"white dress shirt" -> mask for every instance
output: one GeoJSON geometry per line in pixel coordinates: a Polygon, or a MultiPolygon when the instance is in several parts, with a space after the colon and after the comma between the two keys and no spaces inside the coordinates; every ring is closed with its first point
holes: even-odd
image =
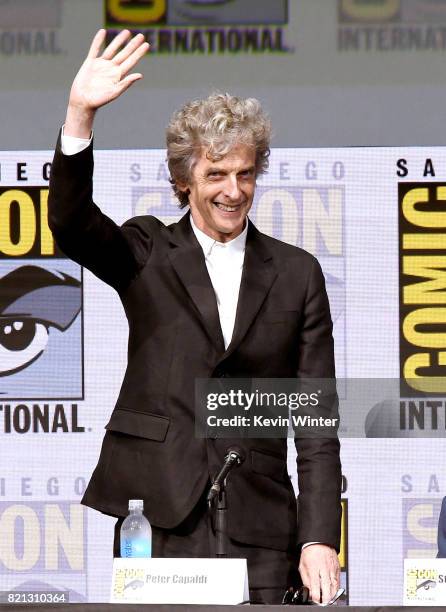
{"type": "Polygon", "coordinates": [[[190,219],[193,231],[204,253],[206,265],[211,281],[215,293],[225,348],[227,348],[231,340],[234,327],[243,266],[248,223],[245,223],[245,228],[236,238],[224,243],[218,242],[199,229],[194,222],[191,214],[190,219]]]}
{"type": "Polygon", "coordinates": [[[92,139],[93,133],[89,139],[80,138],[72,136],[68,136],[64,134],[64,126],[62,126],[61,145],[62,153],[66,155],[73,155],[80,152],[88,147],[92,139]]]}

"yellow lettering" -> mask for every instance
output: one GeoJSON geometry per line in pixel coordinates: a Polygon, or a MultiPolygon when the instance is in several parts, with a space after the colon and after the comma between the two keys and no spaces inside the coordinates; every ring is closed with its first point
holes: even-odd
{"type": "Polygon", "coordinates": [[[338,555],[340,565],[341,569],[345,569],[347,560],[346,558],[347,544],[347,504],[344,499],[341,501],[342,509],[341,534],[340,551],[338,555]]]}
{"type": "MultiPolygon", "coordinates": [[[[417,373],[420,368],[427,368],[431,366],[430,354],[426,353],[417,353],[409,357],[405,362],[403,370],[404,377],[408,385],[413,388],[424,393],[446,393],[446,376],[421,376],[417,373]]],[[[446,366],[446,352],[441,350],[438,354],[438,366],[446,366]]]]}
{"type": "MultiPolygon", "coordinates": [[[[419,210],[415,205],[422,203],[427,203],[429,200],[429,193],[427,188],[417,188],[410,191],[404,196],[402,206],[403,213],[406,219],[412,224],[420,227],[433,228],[441,228],[446,227],[446,212],[437,212],[433,211],[419,210]]],[[[446,187],[437,187],[437,196],[438,200],[442,200],[446,199],[446,187]]]]}
{"type": "Polygon", "coordinates": [[[54,255],[55,250],[54,245],[54,240],[50,229],[48,225],[48,189],[40,191],[40,217],[41,239],[41,255],[54,255]]]}
{"type": "Polygon", "coordinates": [[[432,569],[426,569],[422,570],[417,570],[417,578],[420,579],[436,579],[437,575],[437,571],[432,569]]]}
{"type": "Polygon", "coordinates": [[[400,0],[383,0],[376,2],[367,2],[356,0],[342,0],[342,9],[344,13],[353,20],[358,21],[366,21],[370,20],[381,21],[388,20],[392,18],[397,14],[400,7],[400,0]]]}
{"type": "Polygon", "coordinates": [[[77,504],[70,505],[70,518],[68,524],[59,506],[55,504],[48,504],[45,508],[45,566],[47,570],[59,570],[59,546],[61,547],[72,570],[81,570],[84,568],[83,533],[83,507],[77,504]]]}
{"type": "Polygon", "coordinates": [[[26,193],[20,190],[11,189],[3,193],[0,197],[0,252],[8,256],[22,256],[28,253],[32,248],[34,244],[36,232],[36,219],[35,215],[34,204],[30,196],[26,193]],[[12,242],[11,231],[11,205],[15,202],[18,204],[20,221],[19,241],[16,243],[12,242]]]}
{"type": "Polygon", "coordinates": [[[299,243],[299,237],[298,232],[299,228],[298,211],[298,204],[292,193],[288,190],[275,188],[264,192],[259,199],[256,214],[256,222],[260,227],[262,231],[269,234],[273,234],[273,206],[276,201],[280,204],[280,212],[282,219],[283,234],[279,237],[284,241],[294,245],[299,243]]]}
{"type": "Polygon", "coordinates": [[[166,12],[166,0],[152,0],[151,5],[138,7],[136,6],[128,6],[121,1],[123,0],[108,0],[107,5],[108,11],[113,18],[121,23],[138,24],[140,25],[147,24],[158,21],[166,12]]]}
{"type": "Polygon", "coordinates": [[[404,304],[425,304],[446,303],[446,291],[440,291],[446,288],[446,256],[403,256],[403,273],[412,276],[423,277],[431,280],[421,281],[404,287],[403,294],[403,298],[404,304]]]}
{"type": "Polygon", "coordinates": [[[41,538],[39,520],[35,512],[29,507],[17,504],[7,507],[0,518],[0,559],[7,569],[14,571],[26,571],[32,569],[39,559],[41,538]],[[22,532],[23,549],[20,556],[16,556],[15,541],[17,526],[21,526],[22,532]],[[21,520],[16,524],[17,519],[21,520]]]}
{"type": "Polygon", "coordinates": [[[439,307],[435,308],[420,308],[409,313],[406,317],[403,323],[403,333],[408,342],[420,347],[437,349],[446,348],[446,332],[442,332],[438,331],[430,332],[425,331],[421,332],[416,330],[417,326],[422,325],[430,325],[446,326],[446,308],[439,307]]]}
{"type": "Polygon", "coordinates": [[[406,250],[414,249],[425,250],[439,250],[446,249],[446,234],[428,233],[421,234],[403,234],[403,249],[406,250]]]}
{"type": "Polygon", "coordinates": [[[303,194],[303,214],[304,218],[303,231],[303,248],[313,253],[316,253],[318,235],[322,238],[330,255],[342,255],[342,191],[339,189],[330,189],[328,192],[328,209],[325,207],[318,190],[314,189],[304,189],[303,194]]]}

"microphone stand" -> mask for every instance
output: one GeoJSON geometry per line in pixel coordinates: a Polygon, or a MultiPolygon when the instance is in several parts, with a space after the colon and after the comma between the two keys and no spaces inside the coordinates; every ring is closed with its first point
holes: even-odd
{"type": "Polygon", "coordinates": [[[228,554],[227,519],[227,501],[225,488],[227,476],[232,469],[240,465],[245,460],[245,452],[236,447],[228,449],[224,464],[219,473],[215,478],[207,497],[208,505],[209,509],[211,509],[216,499],[215,516],[216,554],[214,555],[218,558],[227,558],[228,554]]]}
{"type": "Polygon", "coordinates": [[[227,558],[228,554],[227,520],[227,503],[225,487],[226,479],[222,485],[220,492],[218,496],[215,514],[216,549],[215,556],[218,558],[227,558]]]}

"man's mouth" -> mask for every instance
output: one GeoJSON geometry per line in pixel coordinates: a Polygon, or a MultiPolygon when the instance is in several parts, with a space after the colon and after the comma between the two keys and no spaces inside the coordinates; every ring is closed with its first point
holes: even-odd
{"type": "Polygon", "coordinates": [[[232,205],[228,205],[217,202],[213,202],[214,205],[219,209],[226,212],[236,212],[240,209],[241,205],[242,204],[232,205]]]}

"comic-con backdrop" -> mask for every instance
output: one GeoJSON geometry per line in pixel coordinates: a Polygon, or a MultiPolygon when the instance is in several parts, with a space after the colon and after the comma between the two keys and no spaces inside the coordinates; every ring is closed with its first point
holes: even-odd
{"type": "MultiPolygon", "coordinates": [[[[446,494],[444,374],[446,356],[446,148],[341,148],[337,149],[274,149],[268,174],[260,179],[250,217],[260,230],[316,254],[322,264],[330,298],[341,400],[349,398],[349,385],[360,380],[370,391],[359,393],[342,418],[343,503],[342,578],[351,604],[402,604],[403,558],[436,556],[436,531],[441,500],[446,494]]],[[[123,310],[114,291],[65,257],[55,244],[47,224],[47,202],[51,152],[2,152],[0,158],[0,414],[1,446],[0,497],[0,589],[68,589],[71,601],[106,601],[109,597],[113,520],[78,504],[96,461],[104,429],[120,386],[126,361],[127,326],[123,310]]],[[[95,198],[102,210],[119,223],[135,215],[153,214],[169,224],[181,216],[170,188],[163,150],[97,151],[95,170],[95,198]]],[[[289,448],[289,473],[296,484],[294,452],[289,448]]]]}

